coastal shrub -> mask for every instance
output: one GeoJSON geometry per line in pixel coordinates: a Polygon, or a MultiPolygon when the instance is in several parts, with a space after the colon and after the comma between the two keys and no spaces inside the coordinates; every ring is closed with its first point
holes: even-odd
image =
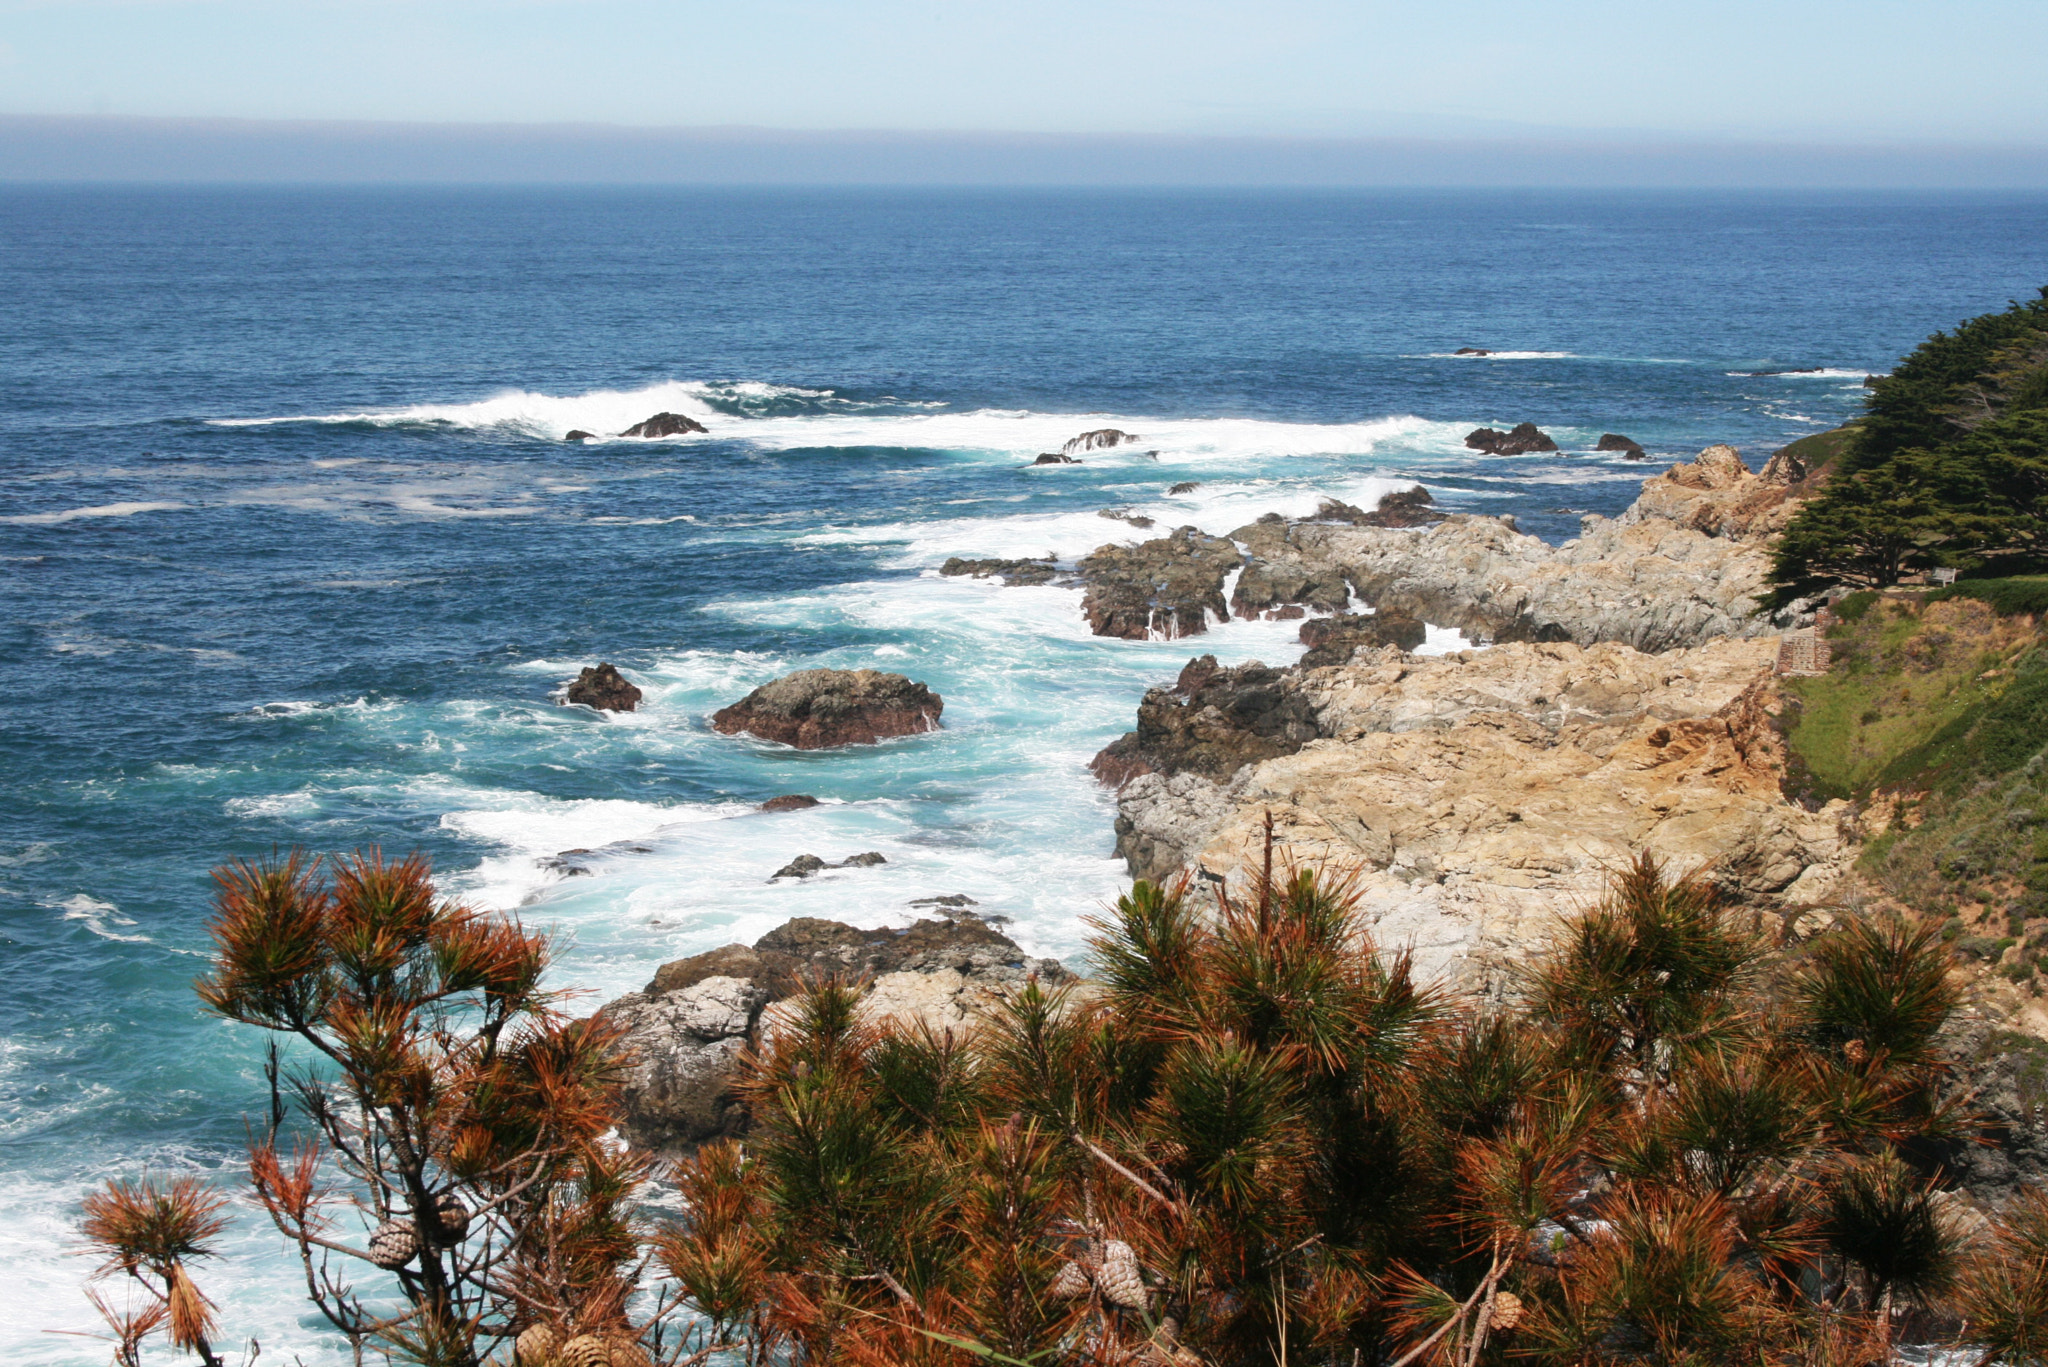
{"type": "MultiPolygon", "coordinates": [[[[736,1080],[752,1128],[654,1173],[606,1144],[618,1043],[589,1022],[566,1020],[538,985],[546,940],[433,898],[422,861],[341,860],[327,880],[298,858],[223,870],[215,965],[199,988],[213,1010],[301,1041],[304,1067],[274,1090],[251,1148],[254,1193],[310,1269],[317,1309],[363,1350],[414,1363],[521,1364],[931,1364],[1407,1367],[1877,1361],[1903,1327],[2029,1352],[2048,1228],[2029,1206],[1964,1249],[1939,1155],[1973,1134],[1953,1066],[1934,1041],[1957,1004],[1945,929],[1848,918],[1804,946],[1781,951],[1699,877],[1675,875],[1646,855],[1615,871],[1605,898],[1561,923],[1504,1001],[1420,986],[1405,956],[1375,947],[1344,871],[1276,864],[1271,842],[1241,884],[1139,883],[1092,923],[1093,981],[1055,990],[1033,979],[972,1028],[941,1031],[867,1013],[861,983],[822,978],[776,1009],[736,1080]],[[650,1175],[674,1189],[672,1200],[645,1200],[650,1175]]],[[[88,1208],[87,1231],[109,1260],[156,1291],[125,1323],[148,1336],[183,1294],[185,1346],[218,1336],[186,1265],[211,1253],[219,1198],[187,1185],[155,1226],[162,1186],[111,1187],[88,1208]]]]}
{"type": "Polygon", "coordinates": [[[1937,589],[1925,595],[1924,601],[1937,602],[1952,598],[1965,597],[1985,602],[2000,616],[2028,615],[2048,618],[2048,576],[2030,576],[2013,578],[1964,580],[1945,588],[1937,589]]]}

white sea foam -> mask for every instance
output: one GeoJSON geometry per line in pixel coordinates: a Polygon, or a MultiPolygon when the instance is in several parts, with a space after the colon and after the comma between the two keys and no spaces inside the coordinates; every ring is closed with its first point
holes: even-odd
{"type": "Polygon", "coordinates": [[[184,510],[189,504],[172,501],[134,501],[74,508],[42,513],[13,515],[0,517],[0,522],[24,525],[55,525],[83,519],[120,518],[151,512],[184,510]]]}
{"type": "Polygon", "coordinates": [[[1859,369],[1825,367],[1813,369],[1779,370],[1750,370],[1725,372],[1730,376],[1748,378],[1777,378],[1799,380],[1841,379],[1852,379],[1860,382],[1870,376],[1871,372],[1859,369]]]}
{"type": "Polygon", "coordinates": [[[1501,360],[1578,359],[1577,354],[1565,351],[1512,350],[1492,350],[1484,353],[1468,352],[1461,354],[1455,352],[1423,353],[1417,359],[1447,359],[1479,361],[1501,360]]]}
{"type": "Polygon", "coordinates": [[[122,915],[115,904],[80,893],[57,904],[62,920],[81,922],[92,933],[108,940],[132,943],[151,943],[149,936],[137,934],[124,934],[110,928],[112,926],[133,926],[138,923],[133,919],[122,915]]]}

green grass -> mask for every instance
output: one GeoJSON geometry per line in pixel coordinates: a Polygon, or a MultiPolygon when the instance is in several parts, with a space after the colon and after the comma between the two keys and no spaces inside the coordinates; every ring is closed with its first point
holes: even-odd
{"type": "Polygon", "coordinates": [[[1999,614],[2005,616],[2027,615],[2048,617],[2048,576],[2025,576],[1999,579],[1965,580],[1926,595],[1925,601],[1933,602],[1960,597],[1973,598],[1987,603],[1999,614]]]}

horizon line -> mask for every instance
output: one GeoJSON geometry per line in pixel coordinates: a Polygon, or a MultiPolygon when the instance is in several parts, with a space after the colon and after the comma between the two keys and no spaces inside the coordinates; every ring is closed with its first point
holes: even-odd
{"type": "Polygon", "coordinates": [[[745,124],[672,126],[577,122],[538,123],[103,115],[0,114],[0,181],[17,183],[741,185],[1205,188],[1630,188],[2022,191],[2048,189],[2048,143],[1793,141],[1632,133],[1506,137],[1045,132],[1024,130],[804,129],[745,124]]]}

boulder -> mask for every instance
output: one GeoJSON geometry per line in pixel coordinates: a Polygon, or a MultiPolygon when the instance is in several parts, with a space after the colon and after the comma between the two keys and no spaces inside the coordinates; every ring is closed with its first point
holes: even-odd
{"type": "Polygon", "coordinates": [[[1426,638],[1426,625],[1420,620],[1395,609],[1373,614],[1342,614],[1305,621],[1299,633],[1299,639],[1310,648],[1298,662],[1300,668],[1307,669],[1346,664],[1360,647],[1377,648],[1391,646],[1402,651],[1411,651],[1422,645],[1426,638]]]}
{"type": "Polygon", "coordinates": [[[1080,460],[1062,453],[1041,453],[1030,463],[1034,466],[1066,465],[1083,463],[1080,460]]]}
{"type": "Polygon", "coordinates": [[[581,442],[594,439],[596,434],[578,429],[568,432],[562,440],[569,442],[581,442]]]}
{"type": "Polygon", "coordinates": [[[583,669],[577,679],[568,686],[564,701],[571,705],[585,705],[599,710],[626,712],[634,711],[643,695],[641,690],[623,678],[614,666],[608,662],[583,669]]]}
{"type": "Polygon", "coordinates": [[[1229,573],[1244,564],[1244,557],[1228,539],[1209,536],[1188,525],[1168,535],[1133,546],[1103,546],[1079,562],[1078,571],[1086,589],[1082,608],[1095,635],[1144,640],[1155,634],[1171,639],[1205,633],[1209,613],[1224,621],[1231,615],[1221,589],[1229,573]]]}
{"type": "Polygon", "coordinates": [[[944,700],[925,685],[898,674],[866,669],[855,670],[809,669],[786,675],[758,688],[738,702],[713,714],[710,720],[713,729],[723,734],[745,733],[802,749],[822,749],[854,744],[871,744],[883,739],[939,729],[944,700]]]}
{"type": "Polygon", "coordinates": [[[1632,439],[1624,435],[1615,433],[1602,433],[1594,449],[1600,452],[1624,452],[1624,459],[1647,459],[1646,453],[1640,445],[1632,439]]]}
{"type": "Polygon", "coordinates": [[[627,437],[654,439],[694,433],[701,434],[709,431],[704,425],[687,416],[669,412],[661,412],[631,427],[620,435],[627,437]]]}
{"type": "Polygon", "coordinates": [[[1531,422],[1523,422],[1506,432],[1482,427],[1468,434],[1464,441],[1466,447],[1490,454],[1507,456],[1555,451],[1559,449],[1554,441],[1531,422]]]}
{"type": "Polygon", "coordinates": [[[1149,689],[1138,709],[1137,728],[1097,754],[1090,769],[1105,786],[1121,787],[1137,775],[1192,773],[1221,784],[1246,765],[1294,751],[1317,735],[1312,709],[1288,687],[1288,675],[1256,661],[1232,668],[1221,668],[1213,655],[1204,655],[1188,662],[1173,687],[1149,689]]]}
{"type": "Polygon", "coordinates": [[[1047,556],[1042,558],[1013,559],[949,557],[940,568],[940,575],[951,577],[1000,578],[1006,585],[1017,586],[1044,585],[1068,578],[1057,569],[1055,557],[1047,556]]]}
{"type": "Polygon", "coordinates": [[[1113,448],[1120,445],[1133,444],[1139,439],[1136,435],[1110,428],[1085,432],[1066,442],[1061,449],[1061,454],[1070,456],[1077,451],[1088,451],[1113,448]]]}
{"type": "Polygon", "coordinates": [[[747,1116],[732,1084],[740,1054],[774,1026],[778,1003],[825,977],[866,983],[862,1011],[870,1020],[894,1015],[943,1031],[964,1028],[1035,975],[1043,982],[1064,984],[1070,977],[1057,961],[1028,957],[1016,944],[980,920],[966,917],[949,921],[920,921],[904,929],[866,930],[809,917],[792,920],[749,946],[734,944],[661,966],[645,989],[607,1004],[600,1015],[624,1028],[624,1045],[630,1061],[622,1093],[621,1132],[634,1146],[675,1155],[706,1141],[743,1134],[747,1116]]]}
{"type": "Polygon", "coordinates": [[[821,805],[819,800],[813,796],[797,794],[788,794],[772,798],[761,804],[756,810],[767,813],[809,809],[821,805]]]}

